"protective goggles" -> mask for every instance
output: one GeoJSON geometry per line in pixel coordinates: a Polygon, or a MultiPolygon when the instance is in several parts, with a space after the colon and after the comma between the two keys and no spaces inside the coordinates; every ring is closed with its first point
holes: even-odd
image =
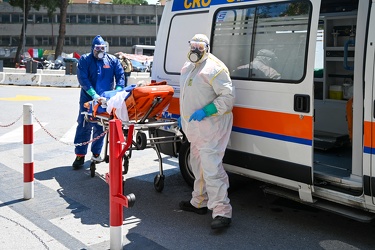
{"type": "Polygon", "coordinates": [[[194,41],[189,41],[189,43],[191,50],[195,50],[197,49],[202,52],[206,50],[207,46],[208,45],[204,42],[194,41]]]}
{"type": "Polygon", "coordinates": [[[106,45],[95,45],[94,48],[94,50],[99,52],[102,51],[104,52],[106,49],[106,45]]]}

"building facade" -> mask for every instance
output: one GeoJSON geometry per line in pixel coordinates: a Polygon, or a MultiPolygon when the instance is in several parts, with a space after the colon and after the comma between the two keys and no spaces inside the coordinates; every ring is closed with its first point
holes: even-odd
{"type": "MultiPolygon", "coordinates": [[[[128,53],[132,53],[132,45],[155,45],[157,32],[164,6],[158,5],[123,5],[101,4],[69,4],[67,11],[66,30],[63,52],[69,54],[75,52],[79,54],[90,52],[92,39],[99,34],[109,43],[109,53],[123,52],[128,53]]],[[[48,50],[54,50],[58,36],[60,20],[59,9],[54,13],[52,17],[47,16],[47,8],[42,8],[38,10],[32,9],[27,18],[25,52],[30,48],[48,50]]],[[[4,65],[6,65],[8,60],[12,61],[12,57],[14,58],[20,39],[23,22],[23,12],[19,7],[14,7],[3,1],[0,5],[0,60],[4,60],[4,65]]]]}

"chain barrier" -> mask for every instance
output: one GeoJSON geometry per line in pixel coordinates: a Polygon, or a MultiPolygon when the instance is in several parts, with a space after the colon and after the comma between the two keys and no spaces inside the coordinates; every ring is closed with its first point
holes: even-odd
{"type": "Polygon", "coordinates": [[[4,127],[3,128],[12,126],[13,125],[17,122],[22,118],[23,114],[21,114],[15,121],[9,124],[3,125],[0,124],[0,127],[4,127]]]}
{"type": "Polygon", "coordinates": [[[54,136],[46,129],[35,115],[33,111],[30,111],[30,112],[36,121],[39,125],[50,137],[59,142],[66,145],[75,146],[81,146],[89,144],[99,139],[104,136],[104,135],[108,133],[108,128],[102,133],[98,136],[86,142],[79,143],[73,144],[75,143],[64,142],[60,140],[56,137],[54,136]]]}
{"type": "MultiPolygon", "coordinates": [[[[102,133],[98,136],[90,140],[90,141],[79,143],[73,144],[75,143],[64,142],[60,140],[49,132],[42,124],[39,120],[35,115],[33,111],[31,110],[30,112],[36,121],[43,130],[52,138],[57,141],[66,145],[73,146],[81,146],[89,144],[99,139],[104,136],[108,133],[108,128],[102,133]]],[[[9,124],[3,125],[0,124],[0,127],[9,127],[13,125],[20,120],[23,116],[23,114],[21,114],[15,121],[9,124]]]]}

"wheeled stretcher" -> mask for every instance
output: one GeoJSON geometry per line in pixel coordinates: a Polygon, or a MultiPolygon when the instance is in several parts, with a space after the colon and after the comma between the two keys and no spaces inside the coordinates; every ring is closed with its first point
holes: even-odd
{"type": "MultiPolygon", "coordinates": [[[[180,145],[183,139],[183,134],[178,130],[176,118],[165,118],[161,116],[163,112],[169,104],[174,93],[173,88],[164,82],[160,82],[145,86],[129,88],[124,100],[128,113],[129,121],[122,121],[123,132],[126,140],[129,125],[134,124],[134,134],[132,144],[124,155],[123,160],[123,175],[128,172],[130,158],[132,154],[132,150],[143,150],[147,148],[153,148],[156,152],[159,162],[159,174],[154,177],[154,188],[161,193],[164,187],[164,181],[163,166],[161,152],[168,152],[168,155],[177,156],[180,145]],[[171,133],[170,129],[174,130],[171,133]]],[[[85,103],[88,112],[83,112],[86,122],[95,122],[102,126],[105,131],[109,126],[109,120],[116,118],[115,109],[108,113],[106,109],[102,108],[100,103],[91,102],[85,103]]],[[[104,156],[103,161],[109,163],[108,144],[108,132],[104,141],[104,156]]],[[[92,161],[90,165],[91,177],[95,177],[96,164],[101,162],[96,161],[92,161]]]]}

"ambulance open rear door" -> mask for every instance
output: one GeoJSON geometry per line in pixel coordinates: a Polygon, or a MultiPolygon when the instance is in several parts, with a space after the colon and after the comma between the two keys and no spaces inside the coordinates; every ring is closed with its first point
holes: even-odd
{"type": "Polygon", "coordinates": [[[236,103],[233,111],[234,117],[233,131],[224,159],[225,166],[227,170],[293,189],[299,192],[300,199],[312,203],[311,193],[313,182],[313,135],[314,112],[313,79],[315,51],[320,4],[320,0],[303,1],[244,1],[239,4],[210,5],[210,13],[213,17],[211,40],[211,52],[219,58],[228,66],[236,91],[236,103]]]}

